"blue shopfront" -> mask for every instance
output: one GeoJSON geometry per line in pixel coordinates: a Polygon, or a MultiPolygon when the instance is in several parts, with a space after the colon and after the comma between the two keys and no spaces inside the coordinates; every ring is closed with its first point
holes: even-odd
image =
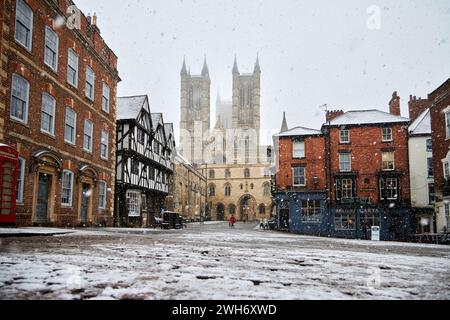
{"type": "Polygon", "coordinates": [[[372,238],[371,227],[380,227],[380,241],[409,241],[413,228],[411,217],[410,208],[401,208],[379,205],[354,205],[336,206],[328,207],[326,199],[326,194],[323,192],[285,192],[275,194],[274,199],[277,209],[277,223],[279,230],[300,234],[318,236],[354,239],[365,239],[369,240],[372,238]]]}

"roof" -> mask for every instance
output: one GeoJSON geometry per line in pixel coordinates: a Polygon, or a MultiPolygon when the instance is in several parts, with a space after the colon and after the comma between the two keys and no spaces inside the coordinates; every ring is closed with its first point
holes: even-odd
{"type": "Polygon", "coordinates": [[[411,135],[431,135],[432,132],[431,127],[431,120],[430,109],[426,109],[411,125],[409,128],[409,131],[411,135]]]}
{"type": "Polygon", "coordinates": [[[172,134],[172,136],[174,132],[173,131],[173,123],[165,123],[164,126],[167,136],[168,135],[172,134]]]}
{"type": "Polygon", "coordinates": [[[177,159],[180,163],[184,163],[184,164],[192,167],[192,164],[179,152],[176,148],[176,154],[175,159],[177,159]]]}
{"type": "Polygon", "coordinates": [[[162,118],[162,113],[151,113],[151,118],[153,126],[153,129],[156,130],[162,118]]]}
{"type": "Polygon", "coordinates": [[[304,136],[319,135],[323,133],[319,130],[309,128],[301,127],[296,127],[289,130],[282,132],[278,134],[274,135],[274,137],[281,137],[300,136],[304,136]]]}
{"type": "Polygon", "coordinates": [[[116,119],[119,120],[136,119],[140,112],[143,107],[147,97],[146,95],[139,95],[141,96],[123,97],[119,97],[117,100],[117,115],[116,119]]]}
{"type": "Polygon", "coordinates": [[[328,123],[324,124],[326,126],[356,125],[373,124],[396,123],[405,122],[409,122],[409,119],[399,116],[393,115],[389,113],[379,110],[374,109],[370,110],[365,110],[349,111],[340,116],[337,117],[328,123]]]}

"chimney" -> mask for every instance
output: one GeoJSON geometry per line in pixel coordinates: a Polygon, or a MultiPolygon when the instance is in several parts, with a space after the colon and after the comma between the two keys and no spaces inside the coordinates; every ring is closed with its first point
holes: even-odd
{"type": "Polygon", "coordinates": [[[95,26],[97,26],[97,17],[96,13],[94,13],[92,21],[92,24],[95,26]]]}
{"type": "Polygon", "coordinates": [[[401,116],[400,99],[400,98],[397,93],[397,91],[395,91],[389,104],[390,110],[390,114],[397,116],[401,116]]]}
{"type": "Polygon", "coordinates": [[[412,122],[416,120],[425,110],[431,107],[431,101],[428,99],[421,99],[419,96],[418,100],[416,96],[414,96],[410,95],[410,100],[408,104],[409,108],[409,117],[412,122]]]}
{"type": "Polygon", "coordinates": [[[337,110],[335,111],[327,111],[326,117],[326,121],[329,122],[340,116],[344,114],[344,111],[342,110],[337,110]]]}
{"type": "Polygon", "coordinates": [[[90,14],[91,13],[88,13],[86,18],[90,26],[91,23],[92,25],[92,18],[90,14]]]}

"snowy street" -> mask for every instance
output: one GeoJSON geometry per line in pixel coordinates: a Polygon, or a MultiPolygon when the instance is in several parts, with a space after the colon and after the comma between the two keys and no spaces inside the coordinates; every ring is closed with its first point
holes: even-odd
{"type": "Polygon", "coordinates": [[[450,299],[450,247],[444,246],[374,242],[317,238],[257,230],[255,224],[238,224],[235,229],[230,230],[227,223],[191,224],[187,229],[176,231],[111,229],[99,230],[75,230],[71,233],[48,237],[0,238],[0,299],[219,299],[232,300],[263,299],[450,299]]]}

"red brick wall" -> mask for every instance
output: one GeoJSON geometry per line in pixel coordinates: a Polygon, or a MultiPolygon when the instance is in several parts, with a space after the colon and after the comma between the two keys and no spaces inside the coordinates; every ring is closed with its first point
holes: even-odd
{"type": "MultiPolygon", "coordinates": [[[[358,172],[357,185],[357,196],[361,198],[370,198],[372,203],[377,203],[379,200],[379,191],[377,174],[382,170],[382,153],[384,148],[395,148],[395,169],[403,172],[404,174],[401,180],[401,196],[403,200],[410,199],[409,174],[408,149],[408,128],[407,124],[397,124],[392,126],[393,132],[393,143],[382,143],[382,126],[369,126],[353,127],[349,128],[351,144],[339,144],[339,128],[332,128],[330,132],[331,150],[331,174],[339,173],[339,150],[351,150],[352,164],[352,172],[358,172]]],[[[331,199],[335,199],[335,189],[332,187],[332,192],[331,199]]]]}
{"type": "Polygon", "coordinates": [[[292,137],[284,137],[280,138],[279,143],[277,182],[277,190],[284,190],[289,187],[292,187],[293,182],[292,169],[293,165],[298,165],[302,164],[306,166],[306,176],[307,184],[305,190],[324,190],[326,178],[325,169],[325,139],[321,136],[305,137],[305,152],[306,158],[302,159],[293,159],[293,142],[292,137]],[[314,186],[313,179],[314,176],[318,177],[318,184],[314,186]]]}
{"type": "MultiPolygon", "coordinates": [[[[98,210],[98,189],[94,188],[93,207],[94,223],[106,220],[111,224],[114,195],[115,161],[115,134],[116,90],[119,79],[116,68],[118,59],[108,48],[99,34],[94,31],[92,40],[87,37],[88,31],[87,19],[82,15],[82,30],[71,30],[65,26],[55,30],[59,37],[59,52],[57,73],[44,64],[45,26],[53,26],[53,19],[59,14],[44,0],[33,0],[27,1],[34,12],[32,48],[31,53],[14,41],[15,11],[15,0],[4,0],[12,11],[10,18],[6,22],[10,29],[10,33],[4,35],[9,46],[9,50],[4,50],[7,55],[7,78],[2,81],[6,83],[5,142],[17,148],[29,167],[33,153],[42,148],[50,149],[61,156],[64,169],[70,169],[76,174],[79,167],[83,164],[88,164],[95,168],[99,175],[98,179],[106,181],[108,187],[112,192],[107,192],[107,210],[98,210]],[[29,80],[30,88],[28,124],[24,125],[9,118],[9,108],[11,92],[11,80],[14,72],[29,80]],[[50,93],[56,100],[55,137],[40,132],[42,92],[50,93]],[[64,142],[65,109],[68,105],[77,112],[77,127],[76,146],[64,142]],[[68,54],[68,48],[73,48],[79,55],[78,88],[71,87],[66,81],[68,54]],[[85,66],[90,66],[95,74],[95,102],[85,97],[85,66]],[[85,119],[90,119],[94,125],[92,153],[83,151],[83,131],[85,119]],[[100,138],[102,129],[109,131],[109,160],[100,159],[100,138]],[[110,112],[106,113],[102,111],[102,96],[103,82],[107,83],[110,89],[110,112]]],[[[61,182],[57,181],[55,206],[56,224],[66,225],[70,221],[72,225],[78,216],[78,185],[74,182],[73,203],[72,208],[61,208],[61,182]]],[[[18,206],[19,220],[27,224],[31,223],[31,216],[33,195],[33,175],[28,172],[25,177],[24,204],[18,206]]],[[[66,12],[68,1],[58,1],[61,11],[66,12]]]]}
{"type": "Polygon", "coordinates": [[[441,188],[444,178],[443,166],[442,161],[447,155],[450,149],[450,140],[446,140],[446,130],[444,110],[450,106],[450,80],[446,80],[448,81],[445,83],[429,96],[429,100],[435,103],[431,110],[431,120],[432,132],[433,148],[434,170],[435,185],[437,194],[441,195],[441,188]]]}
{"type": "Polygon", "coordinates": [[[420,99],[422,98],[417,99],[416,97],[410,96],[410,100],[408,104],[409,106],[409,115],[411,122],[415,121],[425,110],[431,107],[431,101],[427,99],[420,99]]]}

